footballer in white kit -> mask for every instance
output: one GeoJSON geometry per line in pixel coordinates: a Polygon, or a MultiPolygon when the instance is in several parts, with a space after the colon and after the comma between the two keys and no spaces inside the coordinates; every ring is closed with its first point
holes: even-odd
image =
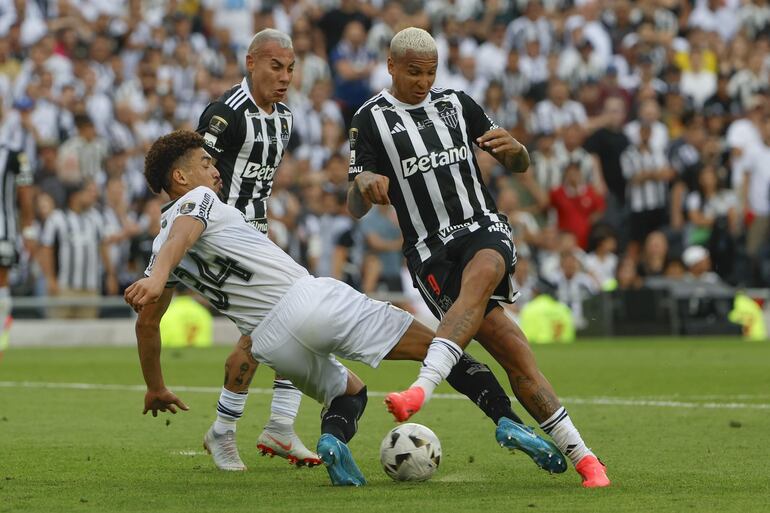
{"type": "Polygon", "coordinates": [[[211,188],[199,186],[164,208],[161,218],[161,230],[153,243],[153,254],[145,274],[150,277],[157,257],[177,218],[184,216],[198,220],[203,226],[202,233],[172,272],[167,285],[174,285],[177,280],[203,294],[216,309],[231,319],[242,333],[251,336],[253,356],[290,379],[305,393],[328,406],[332,399],[344,393],[347,382],[347,370],[335,359],[334,354],[376,367],[407,330],[413,319],[409,313],[383,302],[373,300],[337,280],[312,276],[262,233],[252,228],[239,210],[222,202],[211,188]]]}
{"type": "MultiPolygon", "coordinates": [[[[161,231],[153,243],[153,254],[144,277],[127,288],[123,297],[138,313],[136,332],[141,366],[146,385],[144,412],[188,410],[187,406],[165,386],[160,361],[160,321],[171,300],[174,283],[181,282],[205,295],[214,307],[230,318],[251,341],[251,350],[256,360],[268,365],[294,382],[299,389],[325,405],[317,451],[334,485],[365,485],[365,479],[346,444],[354,435],[367,402],[366,386],[356,375],[337,361],[335,355],[377,366],[384,358],[423,361],[435,334],[409,314],[384,302],[373,300],[336,280],[311,276],[263,234],[251,228],[240,211],[220,201],[216,194],[222,182],[199,133],[181,130],[159,138],[150,148],[145,161],[145,177],[153,192],[167,191],[173,202],[162,212],[161,231]]],[[[509,420],[497,427],[496,438],[506,440],[506,447],[522,448],[534,460],[553,457],[553,449],[525,426],[509,420]]],[[[239,461],[234,437],[209,437],[203,441],[220,468],[229,461],[239,461]]],[[[497,395],[505,394],[492,373],[479,368],[467,379],[470,387],[497,395]]]]}

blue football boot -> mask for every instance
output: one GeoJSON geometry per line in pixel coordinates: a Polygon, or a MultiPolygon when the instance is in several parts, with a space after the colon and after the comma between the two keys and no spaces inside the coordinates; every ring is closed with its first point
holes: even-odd
{"type": "Polygon", "coordinates": [[[333,485],[338,486],[362,486],[366,484],[366,480],[354,460],[351,452],[345,443],[330,434],[323,434],[320,438],[317,445],[317,452],[326,467],[333,485]]]}
{"type": "Polygon", "coordinates": [[[526,454],[541,468],[551,473],[564,473],[567,468],[565,457],[554,443],[539,436],[529,427],[515,422],[502,416],[499,421],[496,431],[496,439],[501,446],[513,450],[518,449],[526,454]]]}

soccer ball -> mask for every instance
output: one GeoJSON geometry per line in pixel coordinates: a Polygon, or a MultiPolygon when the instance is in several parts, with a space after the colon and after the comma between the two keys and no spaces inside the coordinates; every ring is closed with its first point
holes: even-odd
{"type": "Polygon", "coordinates": [[[439,466],[441,455],[441,443],[433,431],[422,425],[414,423],[407,423],[398,426],[391,430],[382,441],[380,449],[380,458],[384,471],[393,479],[397,481],[424,481],[430,479],[439,466]]]}

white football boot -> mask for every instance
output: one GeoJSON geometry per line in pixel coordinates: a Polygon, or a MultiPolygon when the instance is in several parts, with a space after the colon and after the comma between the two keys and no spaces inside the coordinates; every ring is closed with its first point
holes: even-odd
{"type": "Polygon", "coordinates": [[[215,464],[219,469],[229,471],[245,471],[247,467],[240,458],[235,438],[235,432],[230,430],[223,434],[217,434],[212,426],[205,435],[203,445],[205,450],[212,455],[215,464]]]}
{"type": "Polygon", "coordinates": [[[306,448],[294,431],[291,425],[285,426],[276,423],[270,422],[265,428],[257,440],[257,448],[263,456],[268,455],[272,457],[277,456],[287,459],[292,465],[313,467],[321,464],[322,462],[318,455],[306,448]]]}

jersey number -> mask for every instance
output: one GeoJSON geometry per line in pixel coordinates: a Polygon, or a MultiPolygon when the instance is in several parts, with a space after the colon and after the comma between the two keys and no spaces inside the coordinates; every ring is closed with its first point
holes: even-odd
{"type": "Polygon", "coordinates": [[[210,299],[212,306],[219,310],[226,310],[230,307],[228,295],[220,289],[232,274],[248,282],[252,277],[253,273],[239,265],[237,261],[229,257],[216,256],[214,262],[219,268],[219,272],[214,272],[200,256],[192,252],[187,253],[196,264],[203,282],[183,268],[176,268],[175,273],[180,279],[191,282],[193,287],[210,299]]]}

